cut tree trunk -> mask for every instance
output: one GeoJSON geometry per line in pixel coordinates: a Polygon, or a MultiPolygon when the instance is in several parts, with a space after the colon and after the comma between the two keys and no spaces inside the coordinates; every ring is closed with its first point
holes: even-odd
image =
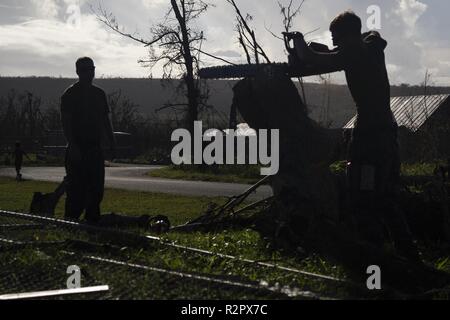
{"type": "Polygon", "coordinates": [[[333,156],[335,148],[339,143],[340,136],[336,136],[333,131],[322,128],[308,117],[306,108],[293,81],[284,75],[261,72],[259,76],[238,82],[234,88],[234,98],[233,103],[251,127],[255,129],[280,129],[280,172],[271,180],[275,198],[273,205],[261,214],[255,223],[258,230],[277,245],[294,249],[300,246],[309,251],[317,252],[339,262],[357,278],[361,280],[367,279],[366,267],[378,264],[382,269],[385,283],[408,293],[416,294],[432,288],[442,287],[450,284],[449,275],[408,261],[357,239],[350,225],[342,222],[345,209],[342,205],[342,196],[345,192],[345,183],[340,182],[331,172],[329,166],[334,161],[333,156]]]}
{"type": "Polygon", "coordinates": [[[293,221],[302,221],[299,228],[307,230],[313,220],[325,217],[337,222],[339,218],[339,192],[334,178],[329,169],[329,165],[333,162],[333,154],[340,138],[335,132],[321,127],[308,117],[306,108],[295,85],[290,78],[282,74],[269,74],[262,72],[258,77],[239,81],[234,88],[233,106],[237,108],[243,117],[253,129],[280,129],[280,166],[278,174],[272,178],[272,186],[276,200],[276,210],[275,217],[281,229],[283,225],[292,225],[293,221]]]}

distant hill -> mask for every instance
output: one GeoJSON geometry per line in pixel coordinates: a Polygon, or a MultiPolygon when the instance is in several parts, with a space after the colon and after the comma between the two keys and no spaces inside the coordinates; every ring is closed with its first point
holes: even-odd
{"type": "MultiPolygon", "coordinates": [[[[149,114],[161,107],[176,95],[174,87],[179,84],[179,80],[173,80],[169,83],[156,79],[129,79],[114,78],[110,79],[96,79],[95,84],[104,89],[107,94],[119,91],[140,107],[142,113],[149,114]]],[[[77,81],[76,79],[39,77],[21,78],[14,78],[0,77],[0,96],[6,96],[11,89],[21,93],[28,91],[42,98],[43,107],[57,103],[64,90],[77,81]]],[[[209,103],[213,105],[218,109],[222,111],[228,110],[231,103],[232,95],[231,97],[233,81],[211,81],[211,98],[209,103]]]]}
{"type": "MultiPolygon", "coordinates": [[[[324,124],[328,123],[332,128],[341,127],[346,124],[348,120],[352,118],[355,112],[355,106],[346,85],[330,85],[307,83],[305,87],[306,99],[312,118],[324,124]]],[[[160,79],[131,79],[113,78],[111,79],[98,79],[94,82],[108,93],[120,90],[125,96],[141,107],[141,113],[150,114],[159,108],[176,95],[173,88],[179,81],[174,79],[171,86],[164,85],[160,79]]],[[[44,107],[53,104],[57,104],[61,95],[67,87],[76,81],[75,79],[59,78],[44,78],[40,77],[20,78],[0,77],[0,96],[6,96],[10,90],[15,90],[20,93],[28,91],[42,98],[44,107]]],[[[210,98],[209,103],[222,113],[229,114],[232,97],[232,88],[236,81],[212,80],[208,82],[210,89],[210,98]]],[[[392,87],[392,96],[424,94],[424,89],[420,87],[403,85],[392,87]]],[[[432,87],[427,89],[429,94],[450,93],[450,87],[432,87]]]]}

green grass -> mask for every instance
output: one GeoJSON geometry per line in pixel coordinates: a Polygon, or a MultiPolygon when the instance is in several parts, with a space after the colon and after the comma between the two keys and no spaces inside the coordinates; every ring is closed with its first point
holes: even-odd
{"type": "MultiPolygon", "coordinates": [[[[337,292],[338,288],[319,281],[312,281],[302,276],[289,274],[275,270],[259,268],[236,261],[225,260],[214,256],[197,255],[177,249],[165,247],[155,243],[155,247],[149,251],[136,248],[127,248],[119,252],[122,260],[145,264],[168,269],[201,274],[213,274],[219,276],[230,276],[239,281],[267,281],[270,285],[276,284],[305,287],[334,296],[339,295],[345,298],[346,292],[337,292]]],[[[283,257],[281,253],[270,248],[254,230],[227,230],[210,233],[171,233],[163,236],[164,240],[179,244],[252,259],[277,263],[314,272],[337,276],[345,276],[343,270],[329,261],[316,257],[299,260],[294,257],[283,257]]],[[[174,224],[180,224],[200,215],[211,201],[223,204],[224,198],[189,197],[107,189],[103,205],[103,212],[114,211],[130,215],[151,214],[166,214],[174,224]]],[[[261,296],[233,290],[204,290],[204,285],[193,284],[168,292],[159,279],[160,288],[143,284],[136,286],[137,293],[133,293],[132,297],[141,298],[210,298],[215,299],[230,298],[270,298],[275,296],[261,296]]],[[[51,192],[57,185],[53,183],[28,181],[18,183],[12,179],[0,178],[0,209],[27,212],[34,191],[51,192]]],[[[18,251],[0,253],[0,261],[6,263],[5,268],[11,268],[20,274],[28,270],[45,274],[56,268],[61,263],[58,251],[50,254],[44,253],[34,247],[18,251]],[[14,261],[14,268],[9,264],[14,261]]],[[[99,265],[95,268],[88,264],[85,268],[90,275],[99,281],[103,279],[117,288],[114,298],[120,296],[127,282],[133,283],[137,280],[134,275],[122,268],[112,268],[99,265]]],[[[25,241],[53,241],[64,240],[69,236],[92,241],[90,234],[68,234],[62,230],[50,230],[11,232],[2,236],[25,241]]],[[[56,216],[61,217],[63,213],[63,200],[58,204],[56,216]]],[[[18,288],[29,280],[15,279],[18,288]]],[[[2,290],[2,285],[0,280],[0,290],[2,290]]],[[[29,289],[38,290],[33,287],[29,289]]]]}
{"type": "MultiPolygon", "coordinates": [[[[170,166],[151,171],[147,174],[152,177],[181,180],[196,181],[206,181],[217,182],[236,183],[253,184],[261,180],[260,167],[256,165],[231,165],[205,166],[184,165],[180,166],[170,166]]],[[[402,176],[432,176],[437,165],[444,162],[437,162],[435,163],[426,163],[402,164],[401,169],[402,176]]],[[[347,161],[340,161],[334,163],[330,166],[330,170],[337,174],[345,174],[347,161]]]]}
{"type": "Polygon", "coordinates": [[[434,175],[434,171],[438,165],[444,165],[445,163],[441,161],[436,161],[436,163],[419,163],[409,164],[403,163],[401,169],[402,175],[409,176],[430,176],[434,175]]]}
{"type": "MultiPolygon", "coordinates": [[[[208,204],[212,202],[222,203],[225,198],[191,197],[152,193],[127,191],[123,190],[110,189],[106,189],[102,209],[103,212],[112,212],[135,216],[144,214],[155,215],[163,214],[168,216],[175,225],[184,223],[199,215],[206,209],[208,204]]],[[[22,212],[28,212],[34,192],[39,192],[46,193],[53,192],[58,185],[50,182],[25,181],[19,183],[11,179],[0,177],[0,209],[22,212]]],[[[56,210],[56,217],[63,217],[65,199],[63,198],[59,203],[56,210]]]]}
{"type": "MultiPolygon", "coordinates": [[[[63,287],[66,276],[65,269],[69,265],[76,264],[82,268],[84,285],[108,284],[112,288],[110,293],[97,298],[170,299],[256,299],[281,298],[276,295],[249,292],[238,289],[213,287],[194,281],[173,278],[156,273],[145,273],[111,265],[86,261],[78,255],[71,257],[64,255],[62,249],[79,252],[75,250],[57,246],[43,249],[33,246],[11,250],[0,250],[0,269],[8,271],[8,278],[0,279],[0,293],[53,289],[63,287]]],[[[315,280],[298,274],[288,273],[273,269],[261,268],[234,260],[191,253],[180,249],[168,247],[156,242],[149,249],[131,246],[117,248],[112,251],[95,248],[82,253],[103,256],[124,261],[184,272],[230,277],[239,281],[264,281],[272,285],[277,284],[309,290],[328,296],[347,298],[352,296],[350,288],[321,280],[315,280]]],[[[287,255],[273,248],[253,230],[245,229],[202,233],[170,233],[162,236],[165,240],[178,244],[259,261],[270,262],[311,272],[342,278],[347,278],[346,270],[338,264],[318,255],[312,254],[306,257],[301,257],[294,254],[287,255]]],[[[115,212],[130,215],[148,214],[152,215],[161,214],[167,215],[174,225],[181,224],[201,214],[210,202],[224,203],[224,198],[190,197],[107,189],[102,207],[103,212],[115,212]]],[[[19,183],[11,179],[0,178],[0,209],[27,212],[34,191],[51,192],[57,187],[54,183],[28,181],[19,183]]],[[[82,232],[69,232],[57,229],[36,231],[11,231],[2,234],[3,237],[21,240],[42,241],[56,241],[71,238],[92,241],[106,241],[98,236],[82,232]]],[[[427,260],[439,270],[450,272],[450,261],[448,256],[437,255],[427,260]]],[[[57,217],[63,216],[63,199],[57,207],[57,217]]],[[[359,297],[372,297],[365,290],[359,297]]],[[[449,299],[445,295],[439,298],[449,299]]],[[[98,297],[90,295],[85,298],[98,297]]],[[[0,224],[5,222],[0,219],[0,224]]]]}
{"type": "Polygon", "coordinates": [[[170,166],[160,169],[151,171],[147,174],[152,177],[171,179],[195,181],[207,181],[220,182],[233,183],[254,184],[263,178],[260,174],[260,167],[256,165],[231,165],[205,166],[182,165],[184,166],[170,166]]]}
{"type": "MultiPolygon", "coordinates": [[[[38,159],[37,154],[31,153],[30,153],[27,158],[26,155],[23,160],[23,166],[33,167],[44,166],[63,166],[64,164],[64,160],[62,157],[46,156],[44,160],[38,159]]],[[[9,161],[9,166],[14,166],[14,159],[12,156],[8,156],[4,154],[0,154],[0,166],[5,165],[6,165],[6,160],[8,157],[9,161]]]]}
{"type": "MultiPolygon", "coordinates": [[[[434,163],[402,163],[401,168],[401,174],[404,176],[432,176],[434,173],[434,171],[438,165],[445,165],[445,162],[441,161],[437,161],[434,163]]],[[[345,173],[347,161],[338,161],[340,162],[333,163],[330,167],[331,170],[336,173],[345,173]]]]}

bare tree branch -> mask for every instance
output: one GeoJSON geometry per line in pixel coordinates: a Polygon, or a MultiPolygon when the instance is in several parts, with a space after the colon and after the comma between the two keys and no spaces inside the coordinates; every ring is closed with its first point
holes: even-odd
{"type": "MultiPolygon", "coordinates": [[[[244,47],[246,46],[245,42],[246,40],[254,53],[255,57],[255,62],[259,62],[259,55],[263,56],[267,63],[271,63],[270,60],[264,50],[257,41],[255,33],[248,25],[247,21],[253,19],[249,14],[245,19],[243,16],[239,8],[234,0],[225,0],[231,5],[232,5],[236,12],[240,44],[244,47]]],[[[249,51],[248,49],[244,49],[246,52],[247,57],[249,57],[248,53],[249,51]]]]}
{"type": "Polygon", "coordinates": [[[300,13],[305,0],[302,0],[298,6],[298,7],[294,9],[293,6],[293,1],[295,0],[290,0],[288,6],[284,6],[279,0],[278,2],[279,8],[280,6],[281,13],[283,17],[283,23],[285,31],[286,32],[290,32],[291,28],[292,30],[293,21],[300,13]]]}
{"type": "Polygon", "coordinates": [[[238,65],[234,63],[227,60],[211,54],[204,51],[200,49],[194,49],[196,48],[192,49],[195,50],[202,54],[203,54],[207,56],[226,63],[232,65],[238,65]]]}
{"type": "Polygon", "coordinates": [[[201,16],[211,5],[202,0],[170,0],[168,10],[164,17],[164,21],[150,28],[151,35],[151,39],[144,39],[136,33],[130,33],[121,28],[114,15],[105,10],[100,3],[97,10],[93,10],[99,20],[112,30],[117,33],[141,44],[148,49],[148,58],[137,61],[152,71],[158,65],[162,67],[162,75],[163,79],[170,79],[177,72],[176,76],[180,77],[184,86],[183,94],[188,101],[184,104],[175,104],[177,105],[187,107],[187,114],[186,121],[188,126],[192,126],[194,121],[198,118],[198,108],[203,96],[199,92],[199,80],[195,77],[200,63],[200,54],[228,63],[233,64],[226,60],[203,51],[201,48],[202,44],[205,39],[203,32],[193,28],[193,22],[201,16]]]}

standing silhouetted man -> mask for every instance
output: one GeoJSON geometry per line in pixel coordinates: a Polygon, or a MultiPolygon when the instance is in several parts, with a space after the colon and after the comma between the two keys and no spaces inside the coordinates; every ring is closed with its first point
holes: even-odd
{"type": "Polygon", "coordinates": [[[26,156],[30,161],[30,159],[24,150],[22,149],[21,144],[19,141],[15,143],[15,149],[13,153],[14,159],[15,159],[16,179],[17,181],[21,181],[22,180],[22,176],[21,171],[23,163],[23,157],[26,156]]]}
{"type": "Polygon", "coordinates": [[[400,163],[398,151],[397,134],[398,127],[390,107],[390,85],[386,68],[384,51],[388,43],[375,31],[361,34],[362,23],[360,18],[351,11],[346,11],[335,18],[330,25],[334,45],[337,47],[333,50],[315,50],[312,46],[308,46],[300,33],[293,35],[297,57],[322,73],[344,71],[350,91],[357,107],[357,120],[352,134],[348,160],[349,183],[354,213],[361,237],[368,241],[381,246],[383,242],[383,222],[388,226],[399,253],[415,260],[419,260],[415,246],[403,215],[396,207],[395,198],[400,172],[400,163]]]}
{"type": "Polygon", "coordinates": [[[80,80],[66,90],[61,99],[61,116],[64,133],[68,144],[65,161],[67,180],[67,197],[65,207],[65,218],[78,221],[85,209],[86,213],[85,219],[89,222],[96,223],[100,218],[100,205],[103,198],[105,173],[104,164],[104,157],[101,145],[102,137],[106,136],[110,145],[113,158],[115,147],[114,136],[109,116],[109,109],[105,92],[92,84],[95,74],[94,61],[86,56],[77,60],[75,69],[80,80]]]}

